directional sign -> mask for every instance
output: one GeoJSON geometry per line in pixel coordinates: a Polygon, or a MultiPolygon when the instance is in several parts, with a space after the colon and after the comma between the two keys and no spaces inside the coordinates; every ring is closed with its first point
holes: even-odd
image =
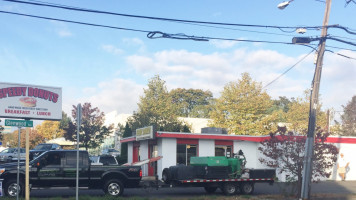
{"type": "Polygon", "coordinates": [[[33,121],[23,120],[13,120],[5,119],[5,126],[23,127],[33,127],[33,121]]]}

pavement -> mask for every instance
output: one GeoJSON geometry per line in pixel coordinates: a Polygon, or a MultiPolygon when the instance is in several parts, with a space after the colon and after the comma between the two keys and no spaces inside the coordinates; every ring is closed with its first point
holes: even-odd
{"type": "MultiPolygon", "coordinates": [[[[207,195],[204,189],[200,187],[183,187],[171,188],[161,188],[157,190],[154,188],[145,188],[125,189],[123,196],[128,198],[133,197],[140,197],[154,199],[184,198],[193,199],[198,198],[203,195],[207,195]]],[[[311,190],[311,195],[323,195],[326,197],[332,197],[330,198],[321,198],[324,199],[346,199],[344,198],[332,198],[333,195],[341,196],[344,195],[356,195],[356,181],[324,181],[317,183],[312,183],[311,190]]],[[[254,193],[250,196],[267,195],[280,195],[287,194],[292,188],[292,186],[285,183],[278,183],[278,182],[271,185],[267,183],[256,183],[254,193]]],[[[45,198],[46,197],[56,197],[60,194],[63,194],[62,197],[71,197],[75,196],[75,188],[63,189],[52,188],[50,189],[41,189],[43,190],[33,189],[31,192],[31,197],[45,198]]],[[[80,189],[79,194],[81,196],[100,196],[104,195],[103,190],[98,190],[80,189]]],[[[221,191],[217,189],[216,195],[218,196],[223,195],[221,191]]]]}

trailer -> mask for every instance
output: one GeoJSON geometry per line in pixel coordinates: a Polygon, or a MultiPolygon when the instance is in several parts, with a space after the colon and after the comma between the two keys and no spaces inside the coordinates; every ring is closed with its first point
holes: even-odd
{"type": "Polygon", "coordinates": [[[271,184],[273,184],[275,179],[275,169],[249,169],[245,168],[246,160],[241,150],[234,158],[228,158],[219,156],[213,157],[191,157],[191,165],[178,165],[165,168],[162,173],[162,180],[158,180],[158,175],[154,181],[142,181],[142,187],[154,187],[157,189],[167,187],[203,187],[208,194],[214,193],[218,188],[222,190],[224,194],[229,195],[240,193],[248,195],[253,193],[254,189],[254,184],[264,182],[271,184]]]}

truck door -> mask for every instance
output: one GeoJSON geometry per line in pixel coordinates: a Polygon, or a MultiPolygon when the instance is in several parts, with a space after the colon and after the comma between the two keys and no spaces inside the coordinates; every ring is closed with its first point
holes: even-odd
{"type": "MultiPolygon", "coordinates": [[[[65,163],[63,167],[64,174],[64,178],[67,185],[71,186],[75,186],[76,184],[76,176],[77,156],[77,152],[75,151],[70,151],[65,153],[65,163]]],[[[79,185],[82,186],[87,186],[89,182],[89,160],[88,153],[83,151],[80,151],[79,158],[79,185]]]]}
{"type": "Polygon", "coordinates": [[[31,173],[35,173],[37,176],[37,181],[35,181],[35,185],[42,186],[52,186],[63,185],[63,170],[62,165],[63,153],[61,152],[48,152],[40,158],[37,162],[33,163],[34,166],[31,167],[31,173]]]}

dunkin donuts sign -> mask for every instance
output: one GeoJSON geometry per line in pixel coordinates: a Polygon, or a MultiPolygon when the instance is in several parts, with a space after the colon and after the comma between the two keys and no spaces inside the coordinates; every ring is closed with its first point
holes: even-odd
{"type": "Polygon", "coordinates": [[[61,88],[42,86],[28,85],[8,83],[0,83],[0,117],[9,118],[33,119],[54,120],[62,120],[62,92],[61,88]]]}

